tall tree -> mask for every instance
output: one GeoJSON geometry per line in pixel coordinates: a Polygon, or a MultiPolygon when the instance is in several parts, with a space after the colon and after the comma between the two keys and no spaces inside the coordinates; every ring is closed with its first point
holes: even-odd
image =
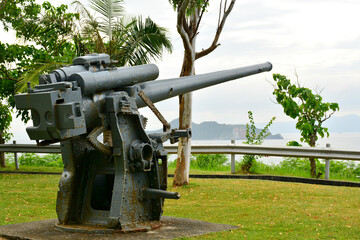
{"type": "Polygon", "coordinates": [[[81,15],[80,25],[82,26],[77,38],[81,42],[85,52],[101,52],[109,54],[113,60],[117,61],[118,66],[145,64],[157,59],[160,59],[165,51],[172,52],[172,46],[166,29],[159,26],[148,17],[143,21],[142,17],[127,18],[124,14],[124,10],[122,6],[123,0],[88,0],[89,6],[94,12],[89,11],[87,6],[78,1],[73,2],[77,10],[81,15]]]}
{"type": "MultiPolygon", "coordinates": [[[[189,76],[195,74],[195,60],[196,60],[207,55],[216,49],[220,45],[218,42],[228,16],[231,12],[236,1],[237,0],[226,1],[221,0],[220,3],[217,28],[213,39],[209,47],[204,49],[199,52],[196,52],[196,39],[198,35],[199,28],[202,19],[209,5],[209,0],[170,0],[170,1],[177,13],[177,30],[182,40],[184,48],[184,56],[180,76],[189,76]]],[[[190,154],[191,152],[191,142],[190,138],[180,138],[178,149],[177,164],[174,177],[173,185],[185,185],[189,183],[190,154]]],[[[192,92],[179,96],[179,129],[186,129],[191,127],[192,111],[192,92]]]]}
{"type": "MultiPolygon", "coordinates": [[[[300,140],[307,143],[311,147],[315,147],[316,143],[318,139],[318,135],[323,138],[325,135],[329,136],[328,128],[324,127],[323,123],[331,117],[339,108],[338,104],[336,103],[323,102],[322,97],[318,94],[314,94],[309,88],[301,87],[299,83],[296,84],[291,82],[286,76],[278,74],[273,74],[273,79],[275,82],[273,94],[276,98],[276,101],[283,106],[285,114],[297,120],[296,127],[300,132],[302,136],[300,140]]],[[[309,158],[311,169],[311,175],[313,178],[321,176],[316,173],[316,162],[315,158],[309,158]]]]}
{"type": "MultiPolygon", "coordinates": [[[[122,6],[123,0],[89,0],[89,7],[95,11],[93,14],[88,8],[79,1],[73,2],[79,12],[83,18],[81,22],[83,27],[81,32],[82,36],[77,37],[78,41],[86,52],[103,52],[109,54],[112,60],[116,61],[118,66],[130,65],[131,66],[150,63],[152,60],[161,59],[164,51],[172,52],[172,45],[167,35],[167,30],[159,26],[147,17],[144,22],[141,16],[129,19],[124,14],[124,10],[122,6]],[[100,18],[95,16],[101,16],[100,18]]],[[[111,130],[108,130],[103,133],[103,141],[112,146],[111,130]]]]}
{"type": "MultiPolygon", "coordinates": [[[[11,133],[9,133],[9,129],[12,118],[11,113],[11,108],[7,102],[5,101],[9,96],[9,89],[12,89],[5,85],[11,84],[11,82],[5,81],[1,81],[0,83],[0,144],[4,144],[11,137],[11,133]]],[[[4,152],[0,152],[0,167],[6,167],[5,154],[4,152]]]]}
{"type": "MultiPolygon", "coordinates": [[[[6,32],[9,28],[15,31],[16,37],[23,40],[24,44],[5,44],[0,42],[0,143],[3,143],[10,138],[9,128],[12,119],[11,110],[14,106],[14,90],[16,85],[22,86],[22,79],[32,80],[37,79],[37,73],[45,70],[49,67],[48,62],[63,62],[75,55],[68,56],[71,52],[71,44],[68,44],[67,37],[72,29],[72,24],[77,15],[72,13],[67,13],[67,5],[62,5],[56,8],[45,2],[41,5],[37,4],[34,0],[16,0],[12,1],[2,1],[0,5],[1,9],[0,14],[0,19],[6,32]],[[34,42],[30,44],[26,44],[27,41],[34,42]]],[[[19,112],[25,122],[29,118],[27,112],[19,112]]],[[[4,155],[0,154],[0,165],[4,167],[5,163],[4,155]]]]}
{"type": "MultiPolygon", "coordinates": [[[[61,66],[69,64],[77,56],[93,52],[110,52],[120,66],[144,64],[156,59],[160,59],[164,51],[171,52],[172,46],[165,29],[160,27],[148,18],[143,21],[140,17],[126,21],[124,16],[120,16],[122,7],[117,5],[123,1],[115,0],[91,0],[95,9],[103,9],[102,18],[93,17],[84,7],[82,12],[69,13],[67,5],[55,7],[48,2],[39,5],[33,0],[0,1],[0,20],[3,24],[5,30],[11,29],[15,31],[17,38],[23,40],[24,44],[5,44],[0,42],[0,120],[1,125],[0,142],[4,142],[11,119],[11,114],[6,114],[1,109],[9,109],[8,105],[14,107],[13,97],[16,85],[16,91],[25,91],[28,80],[33,85],[38,84],[38,76],[61,66]],[[80,14],[84,15],[84,10],[88,18],[80,18],[80,14]],[[89,35],[90,31],[95,34],[89,35]],[[105,18],[106,14],[110,15],[105,18]]],[[[25,122],[29,118],[27,112],[19,112],[25,122]]],[[[0,154],[0,162],[6,162],[2,159],[0,154]]]]}

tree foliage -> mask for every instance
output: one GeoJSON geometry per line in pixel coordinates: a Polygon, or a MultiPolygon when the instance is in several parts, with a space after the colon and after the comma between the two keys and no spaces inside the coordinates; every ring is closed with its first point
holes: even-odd
{"type": "MultiPolygon", "coordinates": [[[[301,87],[299,83],[295,84],[290,81],[286,76],[278,74],[273,74],[273,79],[275,82],[273,94],[276,98],[276,101],[283,107],[285,114],[297,120],[296,127],[300,132],[302,136],[300,140],[307,143],[311,147],[315,146],[319,136],[323,138],[326,134],[327,138],[329,135],[328,128],[324,127],[323,123],[332,116],[335,112],[339,110],[339,105],[336,103],[323,102],[322,97],[318,94],[314,94],[309,88],[301,87]]],[[[313,177],[317,177],[316,170],[316,164],[314,159],[310,158],[311,170],[311,174],[313,177]]]]}
{"type": "MultiPolygon", "coordinates": [[[[70,64],[75,57],[95,52],[108,53],[117,61],[117,66],[145,64],[160,58],[165,50],[171,52],[172,46],[165,29],[160,27],[149,18],[143,21],[141,17],[130,19],[128,22],[123,14],[122,0],[89,0],[91,6],[101,17],[89,12],[85,6],[76,12],[71,12],[66,5],[54,6],[47,2],[39,4],[34,0],[3,0],[0,4],[0,20],[5,31],[11,29],[15,31],[16,36],[20,43],[9,44],[0,42],[0,97],[1,119],[0,140],[4,142],[4,137],[8,135],[8,128],[11,121],[11,115],[4,112],[14,107],[14,93],[26,91],[28,81],[33,86],[38,84],[39,75],[48,73],[54,69],[70,64]]],[[[28,111],[18,111],[18,115],[25,121],[29,120],[28,111]]]]}
{"type": "Polygon", "coordinates": [[[160,59],[165,51],[172,52],[172,45],[169,39],[167,30],[161,27],[151,20],[148,16],[144,21],[141,16],[137,17],[129,18],[123,15],[123,9],[122,5],[123,1],[115,0],[89,0],[89,6],[94,12],[89,11],[88,7],[79,1],[72,2],[81,16],[80,23],[82,27],[76,37],[78,43],[79,49],[86,53],[95,52],[101,52],[109,54],[111,58],[116,61],[118,66],[146,64],[157,59],[160,59]],[[102,17],[95,17],[99,15],[102,17]]]}

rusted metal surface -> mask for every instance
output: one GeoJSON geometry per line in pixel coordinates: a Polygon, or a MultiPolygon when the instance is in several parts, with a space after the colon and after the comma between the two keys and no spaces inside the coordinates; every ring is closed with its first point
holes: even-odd
{"type": "Polygon", "coordinates": [[[145,103],[152,111],[155,115],[160,121],[163,125],[163,128],[164,132],[167,131],[169,131],[171,127],[170,125],[160,112],[146,95],[142,90],[138,93],[138,94],[145,103]]]}
{"type": "Polygon", "coordinates": [[[133,233],[144,232],[156,230],[160,228],[163,225],[161,221],[152,221],[154,222],[143,223],[142,225],[138,225],[135,227],[129,229],[123,228],[125,229],[113,229],[101,226],[76,225],[75,224],[71,225],[67,225],[55,224],[55,228],[61,231],[78,233],[93,234],[116,234],[133,233]]]}
{"type": "MultiPolygon", "coordinates": [[[[196,82],[181,78],[162,81],[154,81],[158,76],[158,68],[153,64],[130,67],[109,67],[110,57],[105,54],[91,54],[74,59],[72,66],[61,68],[41,77],[40,84],[33,89],[29,88],[28,93],[15,95],[16,108],[31,111],[34,126],[26,128],[30,139],[47,144],[59,141],[64,165],[64,169],[60,179],[56,210],[59,222],[58,227],[72,231],[83,229],[109,229],[125,231],[137,231],[152,223],[160,221],[165,198],[176,199],[180,198],[179,194],[166,192],[167,170],[167,153],[162,144],[169,139],[171,143],[175,143],[182,137],[191,137],[191,129],[179,130],[171,129],[169,124],[152,103],[188,92],[220,83],[271,69],[271,63],[262,64],[216,73],[195,76],[196,82]],[[164,125],[164,131],[156,134],[147,134],[144,129],[147,120],[139,114],[138,108],[148,105],[164,125]],[[107,144],[98,139],[101,133],[111,131],[111,142],[107,144]]],[[[42,151],[58,152],[58,148],[49,146],[42,151]]]]}

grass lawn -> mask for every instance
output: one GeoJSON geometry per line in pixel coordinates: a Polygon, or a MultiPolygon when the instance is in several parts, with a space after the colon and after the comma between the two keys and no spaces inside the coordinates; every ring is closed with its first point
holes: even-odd
{"type": "Polygon", "coordinates": [[[53,167],[35,166],[31,166],[21,165],[19,168],[19,170],[16,170],[14,166],[8,164],[7,167],[4,168],[0,168],[0,172],[3,171],[20,172],[55,172],[62,173],[63,169],[62,167],[53,167]]]}
{"type": "MultiPolygon", "coordinates": [[[[192,179],[189,186],[178,188],[169,188],[170,191],[178,191],[182,196],[180,200],[166,200],[164,215],[197,219],[212,222],[237,225],[239,229],[231,231],[195,237],[194,239],[360,239],[360,188],[354,188],[325,186],[253,180],[192,179]]],[[[55,206],[58,181],[60,176],[46,175],[12,175],[0,174],[0,225],[7,224],[56,218],[55,206]]],[[[173,179],[168,179],[170,184],[173,179]]]]}

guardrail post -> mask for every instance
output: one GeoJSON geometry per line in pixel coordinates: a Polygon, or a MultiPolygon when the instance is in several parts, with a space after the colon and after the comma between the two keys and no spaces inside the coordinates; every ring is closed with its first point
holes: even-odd
{"type": "MultiPolygon", "coordinates": [[[[326,159],[325,162],[325,179],[328,180],[329,180],[330,172],[330,159],[326,159]]],[[[330,148],[331,145],[328,143],[326,145],[327,148],[330,148]]]]}
{"type": "MultiPolygon", "coordinates": [[[[235,154],[231,154],[231,174],[234,174],[235,172],[235,154]]],[[[231,140],[231,144],[234,144],[235,146],[235,140],[231,140]]]]}
{"type": "MultiPolygon", "coordinates": [[[[15,166],[16,170],[19,170],[19,165],[18,161],[17,152],[14,152],[14,158],[15,166]]],[[[13,140],[13,144],[16,144],[16,140],[13,140]]]]}

